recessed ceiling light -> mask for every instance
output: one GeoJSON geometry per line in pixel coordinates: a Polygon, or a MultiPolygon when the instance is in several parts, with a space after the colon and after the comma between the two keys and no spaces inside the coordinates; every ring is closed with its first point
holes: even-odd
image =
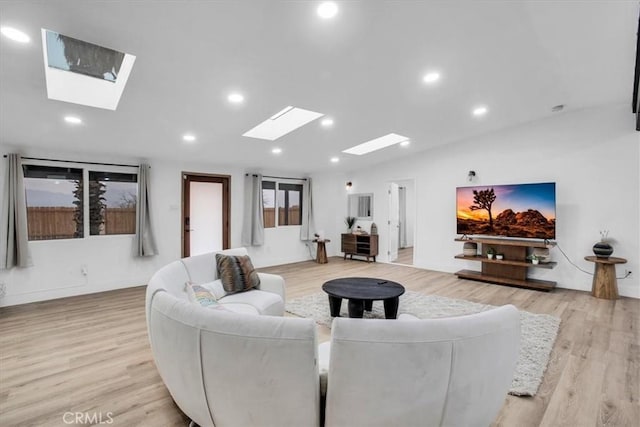
{"type": "Polygon", "coordinates": [[[282,151],[282,149],[277,147],[275,148],[274,148],[270,151],[274,154],[280,154],[282,151]]]}
{"type": "Polygon", "coordinates": [[[83,121],[79,118],[74,116],[65,116],[64,119],[67,123],[74,124],[81,124],[82,122],[83,121]]]}
{"type": "Polygon", "coordinates": [[[428,83],[433,83],[439,80],[440,78],[440,74],[437,72],[429,72],[431,73],[427,73],[423,78],[423,82],[428,83]]]}
{"type": "Polygon", "coordinates": [[[244,97],[242,94],[238,93],[230,93],[227,98],[229,102],[237,104],[241,103],[244,101],[244,97]]]}
{"type": "Polygon", "coordinates": [[[485,106],[479,106],[475,108],[474,107],[472,114],[477,117],[485,115],[488,111],[488,108],[485,106]]]}
{"type": "Polygon", "coordinates": [[[196,139],[195,135],[191,134],[186,134],[182,137],[185,142],[194,142],[196,139]]]}
{"type": "Polygon", "coordinates": [[[30,37],[25,33],[17,29],[10,27],[2,26],[4,27],[0,27],[0,31],[3,35],[12,40],[18,42],[23,43],[27,43],[30,41],[30,37]]]}
{"type": "Polygon", "coordinates": [[[405,147],[409,146],[410,144],[410,140],[408,139],[400,143],[400,146],[405,147]]]}
{"type": "Polygon", "coordinates": [[[361,155],[385,148],[392,145],[401,143],[406,141],[410,138],[400,135],[393,133],[374,139],[342,151],[345,153],[357,155],[361,155]]]}
{"type": "Polygon", "coordinates": [[[326,118],[321,121],[321,125],[325,127],[329,127],[333,125],[334,123],[333,119],[329,118],[326,118]]]}
{"type": "Polygon", "coordinates": [[[311,111],[291,106],[288,106],[282,110],[243,134],[242,136],[273,141],[291,132],[324,115],[324,114],[311,111]]]}
{"type": "Polygon", "coordinates": [[[332,18],[336,15],[338,11],[338,7],[336,3],[331,1],[327,1],[320,4],[317,9],[317,13],[320,17],[324,19],[328,19],[332,18]]]}
{"type": "Polygon", "coordinates": [[[329,160],[333,163],[338,163],[340,161],[339,157],[333,157],[329,160]]]}

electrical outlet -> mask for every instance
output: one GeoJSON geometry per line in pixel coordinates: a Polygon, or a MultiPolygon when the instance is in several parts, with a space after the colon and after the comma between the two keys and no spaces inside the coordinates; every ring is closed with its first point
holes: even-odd
{"type": "Polygon", "coordinates": [[[3,298],[6,294],[6,287],[5,283],[0,283],[0,298],[3,298]]]}

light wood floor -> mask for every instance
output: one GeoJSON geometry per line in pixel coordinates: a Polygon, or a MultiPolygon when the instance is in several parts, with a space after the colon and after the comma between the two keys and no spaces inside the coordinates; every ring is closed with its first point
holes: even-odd
{"type": "Polygon", "coordinates": [[[406,248],[402,248],[398,249],[398,258],[393,262],[396,264],[409,265],[413,265],[413,247],[408,247],[406,248]]]}
{"type": "MultiPolygon", "coordinates": [[[[172,402],[153,364],[147,339],[144,310],[144,287],[122,290],[0,309],[0,426],[64,426],[64,412],[102,412],[104,421],[110,411],[114,426],[184,426],[187,420],[172,402]]],[[[496,305],[511,303],[522,309],[537,313],[546,313],[561,317],[562,323],[547,372],[537,395],[531,398],[508,396],[494,425],[504,426],[637,426],[640,418],[639,394],[640,348],[639,336],[640,300],[622,298],[616,301],[597,300],[588,293],[558,289],[551,294],[461,280],[452,275],[390,264],[357,262],[334,257],[322,266],[312,261],[262,269],[285,276],[287,283],[287,299],[320,291],[323,282],[336,277],[362,275],[388,278],[402,283],[409,289],[426,293],[496,305]]],[[[319,326],[320,342],[329,339],[329,329],[319,326]]]]}

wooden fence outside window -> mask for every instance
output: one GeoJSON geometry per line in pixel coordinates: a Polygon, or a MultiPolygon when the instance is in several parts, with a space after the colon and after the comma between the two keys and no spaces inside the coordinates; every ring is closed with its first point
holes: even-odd
{"type": "MultiPolygon", "coordinates": [[[[275,208],[264,208],[264,228],[270,228],[275,227],[275,208]]],[[[300,206],[294,206],[289,209],[288,218],[289,216],[289,225],[301,225],[300,206]]],[[[279,220],[278,224],[284,224],[285,220],[285,208],[278,208],[278,216],[279,220]]]]}
{"type": "MultiPolygon", "coordinates": [[[[76,224],[74,220],[76,208],[70,207],[28,207],[27,210],[29,240],[39,240],[64,239],[73,238],[76,231],[76,224]]],[[[136,207],[128,207],[126,208],[106,208],[105,213],[105,221],[102,225],[100,235],[117,234],[135,234],[136,220],[136,207]]]]}

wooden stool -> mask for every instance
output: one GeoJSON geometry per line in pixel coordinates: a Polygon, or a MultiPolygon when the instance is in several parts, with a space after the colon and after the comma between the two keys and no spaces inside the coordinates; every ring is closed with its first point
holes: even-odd
{"type": "Polygon", "coordinates": [[[585,260],[595,263],[595,272],[592,284],[592,295],[595,297],[605,299],[617,299],[618,297],[617,281],[616,276],[615,264],[622,264],[627,262],[626,259],[614,257],[602,258],[594,256],[586,256],[585,260]]]}
{"type": "Polygon", "coordinates": [[[316,262],[320,264],[324,264],[329,262],[328,261],[326,250],[326,246],[325,243],[331,241],[328,239],[320,240],[316,239],[312,241],[316,243],[317,243],[317,251],[316,262]]]}

